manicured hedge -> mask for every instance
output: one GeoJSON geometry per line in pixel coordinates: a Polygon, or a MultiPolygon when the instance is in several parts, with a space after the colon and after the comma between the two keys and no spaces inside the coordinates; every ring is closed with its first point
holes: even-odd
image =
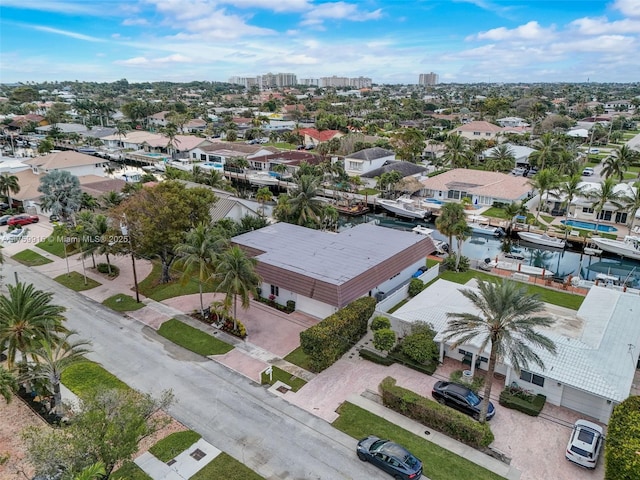
{"type": "Polygon", "coordinates": [[[367,331],[368,321],[375,309],[376,300],[372,297],[365,297],[356,300],[342,309],[306,330],[300,333],[301,346],[303,350],[310,358],[310,366],[314,372],[320,372],[333,364],[357,342],[367,331]]]}
{"type": "Polygon", "coordinates": [[[544,407],[546,400],[546,396],[539,394],[533,395],[529,398],[523,398],[508,391],[508,389],[504,389],[499,396],[499,404],[507,408],[514,409],[531,416],[538,416],[544,407]]]}
{"type": "Polygon", "coordinates": [[[605,480],[635,480],[640,478],[640,434],[640,396],[632,396],[615,407],[609,421],[605,446],[605,480]]]}
{"type": "Polygon", "coordinates": [[[419,395],[414,392],[396,385],[396,380],[391,377],[386,377],[379,386],[385,406],[459,441],[472,447],[480,449],[486,447],[493,442],[494,436],[488,424],[476,422],[462,413],[419,395]]]}
{"type": "Polygon", "coordinates": [[[375,363],[387,366],[394,364],[395,360],[386,355],[386,357],[378,354],[368,349],[363,348],[359,351],[359,355],[364,359],[371,361],[375,363]]]}

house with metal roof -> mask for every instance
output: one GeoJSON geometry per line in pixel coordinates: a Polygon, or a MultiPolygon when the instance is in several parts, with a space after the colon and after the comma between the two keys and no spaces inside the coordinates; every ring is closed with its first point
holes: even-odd
{"type": "MultiPolygon", "coordinates": [[[[544,369],[530,362],[526,370],[517,372],[506,359],[501,359],[496,366],[496,372],[505,376],[505,386],[514,382],[525,389],[545,395],[551,404],[569,408],[606,424],[614,407],[630,395],[640,355],[640,324],[637,320],[640,312],[640,296],[602,287],[593,286],[579,309],[575,314],[548,305],[546,314],[554,318],[554,326],[540,331],[554,341],[557,350],[555,355],[542,349],[532,347],[544,362],[544,369]]],[[[444,356],[467,362],[472,373],[477,369],[487,370],[489,350],[480,351],[480,339],[476,338],[454,349],[451,341],[445,342],[443,337],[449,321],[447,313],[480,312],[460,291],[466,288],[475,289],[475,282],[465,286],[443,280],[439,280],[390,315],[393,324],[400,325],[423,321],[431,324],[436,332],[435,341],[440,344],[440,361],[444,356]]]]}
{"type": "Polygon", "coordinates": [[[419,267],[425,264],[426,256],[434,252],[435,247],[430,237],[392,229],[372,224],[361,224],[336,234],[281,222],[231,238],[233,243],[240,246],[258,261],[257,270],[262,279],[262,296],[273,295],[278,303],[284,305],[290,300],[296,302],[296,309],[323,319],[358,298],[366,296],[381,297],[409,280],[419,267]]]}
{"type": "Polygon", "coordinates": [[[347,174],[353,176],[359,176],[367,173],[373,170],[381,168],[386,162],[395,161],[395,153],[391,151],[378,147],[373,147],[357,151],[344,157],[344,167],[347,174]]]}

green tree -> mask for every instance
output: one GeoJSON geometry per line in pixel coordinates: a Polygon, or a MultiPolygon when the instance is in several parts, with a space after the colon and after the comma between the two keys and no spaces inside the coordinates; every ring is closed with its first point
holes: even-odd
{"type": "Polygon", "coordinates": [[[40,341],[56,333],[63,333],[67,331],[63,325],[65,308],[51,304],[52,294],[38,290],[31,284],[26,284],[19,282],[15,285],[7,284],[8,295],[0,295],[0,351],[6,351],[8,368],[14,368],[17,352],[21,352],[22,356],[30,354],[38,346],[40,341]]]}
{"type": "Polygon", "coordinates": [[[606,441],[604,443],[605,471],[605,480],[633,480],[639,478],[640,472],[640,420],[640,396],[631,396],[614,408],[608,425],[606,441]]]}
{"type": "Polygon", "coordinates": [[[396,336],[393,330],[386,328],[382,328],[374,331],[373,343],[375,348],[381,351],[390,351],[395,346],[396,340],[396,336]]]}
{"type": "Polygon", "coordinates": [[[629,221],[628,226],[630,231],[633,230],[636,218],[636,214],[640,208],[640,181],[633,183],[634,190],[632,190],[632,194],[628,194],[624,196],[621,200],[628,215],[629,221]]]}
{"type": "Polygon", "coordinates": [[[185,232],[202,222],[208,222],[210,217],[209,210],[217,198],[210,189],[202,187],[189,188],[178,181],[166,181],[152,187],[147,187],[133,194],[110,212],[110,216],[114,225],[126,224],[133,249],[136,254],[149,258],[158,258],[162,265],[161,283],[170,282],[170,269],[177,255],[174,247],[184,242],[185,232]]]}
{"type": "Polygon", "coordinates": [[[39,340],[38,344],[29,352],[36,362],[26,364],[26,372],[21,376],[26,381],[43,380],[48,390],[54,396],[52,405],[58,415],[62,415],[61,378],[63,372],[71,365],[84,359],[84,355],[91,351],[86,347],[91,343],[87,341],[70,341],[70,337],[77,333],[69,330],[64,336],[58,337],[49,335],[39,340]]]}
{"type": "Polygon", "coordinates": [[[540,138],[533,142],[532,147],[537,150],[531,153],[529,160],[532,166],[537,166],[541,170],[555,166],[561,149],[561,146],[556,137],[550,133],[545,133],[540,138]]]}
{"type": "Polygon", "coordinates": [[[41,177],[38,191],[42,193],[41,206],[44,211],[48,211],[65,219],[71,219],[75,213],[80,209],[82,202],[82,194],[78,177],[70,173],[66,170],[54,170],[41,177]]]}
{"type": "Polygon", "coordinates": [[[464,137],[454,134],[449,135],[444,143],[445,147],[445,151],[443,158],[449,165],[452,168],[459,168],[467,165],[467,155],[468,148],[464,137]]]}
{"type": "Polygon", "coordinates": [[[397,156],[406,161],[414,162],[414,163],[419,161],[425,147],[425,141],[426,139],[423,132],[415,128],[405,128],[392,135],[391,140],[390,140],[396,152],[397,156]]]}
{"type": "MultiPolygon", "coordinates": [[[[544,313],[544,304],[537,295],[528,295],[526,288],[513,281],[504,279],[499,281],[490,281],[478,280],[478,290],[464,289],[460,291],[480,313],[446,313],[450,320],[444,334],[444,341],[453,341],[452,348],[455,349],[472,341],[480,341],[479,352],[490,351],[486,377],[492,380],[497,362],[507,359],[516,373],[528,368],[531,361],[544,370],[544,363],[535,349],[542,349],[555,354],[556,348],[553,341],[538,331],[539,328],[550,327],[555,321],[544,313]]],[[[488,381],[485,386],[479,419],[483,424],[486,420],[493,382],[488,381]]]]}
{"type": "Polygon", "coordinates": [[[541,209],[547,199],[547,194],[556,188],[559,180],[557,173],[553,170],[548,168],[540,170],[533,178],[529,179],[529,183],[538,193],[540,197],[536,215],[536,221],[538,220],[541,209]]]}
{"type": "Polygon", "coordinates": [[[619,147],[610,155],[604,160],[602,174],[605,178],[612,177],[617,177],[621,183],[624,178],[624,174],[629,168],[633,164],[640,158],[640,154],[625,144],[619,147]]]}
{"type": "Polygon", "coordinates": [[[289,202],[290,206],[290,217],[295,224],[312,228],[319,228],[321,221],[321,215],[324,204],[320,201],[318,197],[321,192],[319,177],[308,175],[303,175],[296,180],[295,187],[291,190],[289,202]]]}
{"type": "Polygon", "coordinates": [[[618,210],[622,210],[624,208],[622,204],[624,200],[624,196],[622,192],[616,190],[617,183],[615,179],[610,177],[602,181],[596,189],[587,191],[586,190],[587,198],[593,202],[593,208],[596,215],[596,227],[595,231],[598,231],[598,227],[602,219],[602,213],[606,205],[611,205],[618,210]]]}
{"type": "Polygon", "coordinates": [[[513,150],[509,145],[501,144],[494,148],[490,156],[486,160],[485,166],[488,171],[509,171],[515,166],[515,156],[513,150]]]}
{"type": "Polygon", "coordinates": [[[273,197],[271,190],[267,187],[261,187],[256,193],[256,199],[260,205],[261,216],[265,216],[265,203],[270,202],[273,197]]]}
{"type": "Polygon", "coordinates": [[[216,290],[225,294],[227,302],[233,302],[233,312],[234,330],[237,329],[237,300],[240,296],[242,308],[247,309],[250,304],[250,296],[257,297],[257,288],[261,280],[256,271],[257,259],[250,257],[238,246],[234,246],[224,251],[220,256],[216,267],[215,280],[216,290]]]}
{"type": "Polygon", "coordinates": [[[101,480],[106,473],[105,465],[101,462],[97,462],[85,468],[72,479],[75,480],[101,480]]]}
{"type": "Polygon", "coordinates": [[[2,396],[7,404],[11,402],[13,395],[13,391],[17,389],[17,382],[15,378],[11,372],[4,368],[4,366],[0,365],[0,396],[2,396]]]}
{"type": "MultiPolygon", "coordinates": [[[[564,196],[563,204],[566,208],[565,217],[565,225],[568,220],[570,208],[574,199],[581,194],[583,189],[581,176],[577,174],[570,177],[556,186],[556,187],[552,193],[558,196],[564,196]]],[[[565,230],[565,240],[569,231],[568,226],[565,230]]]]}
{"type": "Polygon", "coordinates": [[[0,175],[0,194],[4,195],[7,199],[10,209],[13,203],[12,202],[11,195],[20,192],[20,187],[17,176],[5,173],[5,174],[0,175]]]}
{"type": "Polygon", "coordinates": [[[455,270],[459,272],[460,265],[460,261],[462,257],[462,247],[465,241],[470,237],[472,232],[471,228],[464,219],[453,225],[451,232],[456,239],[457,242],[455,270]]]}
{"type": "Polygon", "coordinates": [[[107,210],[115,207],[119,205],[123,200],[123,196],[118,192],[114,191],[110,191],[104,194],[103,194],[99,201],[99,202],[103,209],[107,210]]]}
{"type": "MultiPolygon", "coordinates": [[[[452,247],[453,243],[453,237],[456,231],[456,225],[467,220],[464,212],[464,208],[461,204],[453,202],[447,202],[442,206],[440,215],[436,220],[436,227],[440,233],[447,236],[449,241],[449,246],[452,247]]],[[[453,256],[453,248],[450,248],[449,252],[449,256],[453,256]]]]}

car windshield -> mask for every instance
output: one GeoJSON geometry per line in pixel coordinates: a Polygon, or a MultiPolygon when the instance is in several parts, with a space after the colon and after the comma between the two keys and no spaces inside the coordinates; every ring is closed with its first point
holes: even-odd
{"type": "Polygon", "coordinates": [[[473,391],[469,390],[466,394],[465,396],[470,405],[475,406],[479,404],[480,404],[481,400],[480,399],[473,391]]]}
{"type": "Polygon", "coordinates": [[[403,460],[405,464],[411,468],[417,468],[419,465],[419,460],[411,454],[407,454],[407,455],[403,460]]]}
{"type": "Polygon", "coordinates": [[[387,440],[381,440],[383,439],[379,440],[378,440],[373,443],[370,448],[370,451],[376,451],[380,449],[384,444],[388,442],[387,440]]]}

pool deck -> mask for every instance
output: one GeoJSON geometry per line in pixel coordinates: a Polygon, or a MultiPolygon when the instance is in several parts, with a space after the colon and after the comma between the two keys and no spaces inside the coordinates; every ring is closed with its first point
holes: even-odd
{"type": "MultiPolygon", "coordinates": [[[[619,238],[617,239],[623,239],[625,236],[630,234],[629,228],[625,225],[621,224],[612,224],[608,222],[602,222],[601,225],[609,226],[617,229],[616,231],[608,232],[599,231],[599,233],[614,234],[619,238]]],[[[558,217],[553,220],[550,225],[553,226],[562,227],[563,225],[561,222],[566,219],[563,217],[558,217]]],[[[568,220],[572,220],[585,223],[590,223],[595,224],[595,222],[591,222],[587,220],[571,219],[568,220]]],[[[579,227],[575,227],[573,228],[579,229],[579,227]]],[[[588,239],[586,239],[586,243],[588,243],[588,239]]],[[[575,237],[569,237],[575,239],[575,237]]]]}

